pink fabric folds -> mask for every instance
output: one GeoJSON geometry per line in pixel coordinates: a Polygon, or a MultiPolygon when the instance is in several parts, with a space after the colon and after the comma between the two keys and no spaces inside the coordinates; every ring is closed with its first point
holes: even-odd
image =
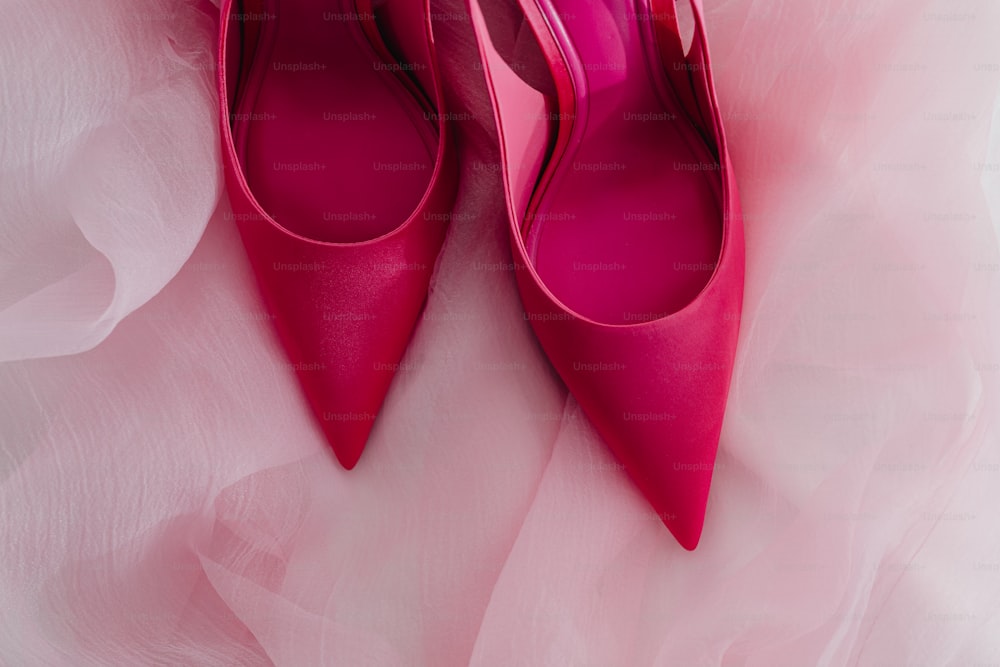
{"type": "Polygon", "coordinates": [[[705,1],[715,77],[745,214],[748,274],[739,351],[709,504],[711,517],[697,552],[683,552],[626,479],[540,354],[517,297],[502,212],[492,122],[464,5],[435,3],[436,27],[462,149],[463,182],[426,308],[360,464],[351,472],[340,470],[322,439],[260,306],[231,214],[224,204],[206,221],[219,193],[211,62],[215,34],[209,12],[190,2],[46,2],[14,3],[0,29],[2,84],[0,215],[0,431],[0,663],[15,665],[672,665],[779,666],[783,665],[990,664],[999,656],[1000,475],[997,223],[1000,219],[999,8],[992,2],[705,1]]]}
{"type": "Polygon", "coordinates": [[[9,2],[0,50],[4,69],[3,120],[0,124],[0,205],[3,213],[0,252],[0,361],[77,353],[99,344],[122,319],[161,291],[189,257],[220,195],[221,167],[213,127],[212,88],[213,8],[210,3],[98,0],[83,7],[57,0],[9,2]]]}

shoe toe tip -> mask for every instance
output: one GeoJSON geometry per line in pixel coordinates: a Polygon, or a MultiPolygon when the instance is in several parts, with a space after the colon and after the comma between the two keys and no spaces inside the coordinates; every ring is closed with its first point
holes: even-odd
{"type": "Polygon", "coordinates": [[[679,526],[668,526],[671,532],[681,547],[690,552],[694,551],[699,545],[702,533],[702,525],[700,522],[696,523],[693,522],[688,524],[683,524],[679,526]]]}
{"type": "Polygon", "coordinates": [[[373,423],[373,419],[352,423],[333,422],[323,424],[323,430],[326,441],[340,464],[346,470],[353,470],[358,463],[366,446],[373,423]]]}
{"type": "Polygon", "coordinates": [[[338,461],[344,469],[349,471],[354,469],[360,459],[362,453],[363,447],[352,447],[338,446],[331,443],[331,446],[338,461]]]}

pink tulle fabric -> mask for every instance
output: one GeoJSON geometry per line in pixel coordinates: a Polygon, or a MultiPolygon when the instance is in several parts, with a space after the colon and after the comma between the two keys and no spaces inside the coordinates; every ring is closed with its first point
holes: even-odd
{"type": "Polygon", "coordinates": [[[0,32],[0,359],[0,665],[588,665],[617,666],[986,665],[1000,661],[1000,283],[1000,110],[1000,5],[990,1],[705,0],[713,63],[746,215],[748,274],[740,346],[704,535],[697,552],[683,552],[636,492],[548,366],[522,315],[510,266],[492,121],[465,6],[458,0],[435,3],[435,22],[466,174],[427,307],[363,458],[350,474],[338,467],[312,419],[259,301],[220,183],[213,82],[216,9],[210,2],[138,0],[15,0],[6,4],[0,32]]]}

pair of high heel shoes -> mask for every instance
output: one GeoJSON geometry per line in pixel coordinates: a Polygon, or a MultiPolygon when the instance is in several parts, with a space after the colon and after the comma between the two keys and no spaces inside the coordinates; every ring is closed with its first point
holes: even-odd
{"type": "MultiPolygon", "coordinates": [[[[693,550],[700,539],[734,359],[743,294],[744,258],[742,220],[710,70],[700,0],[691,0],[695,33],[685,54],[673,0],[472,0],[469,9],[480,52],[482,68],[493,103],[517,279],[527,318],[553,365],[598,431],[681,546],[693,550]]],[[[356,465],[423,305],[456,194],[459,172],[426,0],[224,0],[222,7],[219,79],[225,171],[233,212],[267,305],[302,387],[338,459],[348,469],[356,465]]]]}

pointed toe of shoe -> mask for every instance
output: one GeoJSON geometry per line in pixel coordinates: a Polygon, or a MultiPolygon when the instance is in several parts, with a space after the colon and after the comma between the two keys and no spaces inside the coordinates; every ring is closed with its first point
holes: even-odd
{"type": "MultiPolygon", "coordinates": [[[[415,328],[428,295],[429,284],[448,224],[438,212],[447,208],[451,191],[442,188],[434,192],[427,205],[395,232],[367,243],[347,244],[322,243],[291,234],[269,221],[248,196],[232,196],[237,223],[270,320],[277,332],[306,397],[335,455],[347,470],[356,465],[415,328]]],[[[241,184],[229,169],[231,191],[239,193],[241,184]]]]}
{"type": "Polygon", "coordinates": [[[704,521],[704,512],[702,512],[702,519],[698,520],[690,520],[686,522],[673,525],[668,524],[667,526],[671,533],[680,545],[687,551],[694,551],[697,547],[701,538],[704,521]]]}
{"type": "Polygon", "coordinates": [[[534,329],[551,362],[595,428],[625,468],[664,525],[684,548],[692,551],[700,541],[734,365],[739,321],[729,313],[738,312],[742,297],[741,284],[729,279],[730,268],[726,265],[719,280],[710,285],[694,305],[663,319],[629,327],[609,326],[573,317],[554,316],[551,303],[529,274],[521,281],[522,293],[534,329]]]}
{"type": "Polygon", "coordinates": [[[574,377],[568,382],[597,431],[621,461],[659,519],[685,549],[692,550],[699,544],[716,460],[729,376],[722,368],[713,377],[702,378],[697,387],[684,384],[676,375],[664,384],[659,383],[664,374],[643,371],[631,376],[630,381],[609,391],[615,384],[574,377]]]}
{"type": "Polygon", "coordinates": [[[567,381],[597,431],[615,454],[650,505],[658,520],[663,523],[685,549],[693,550],[700,541],[714,471],[724,410],[725,385],[729,379],[722,372],[707,381],[718,388],[706,393],[704,381],[698,391],[681,385],[677,380],[666,385],[658,385],[659,374],[651,373],[645,378],[633,376],[628,389],[617,388],[617,401],[604,383],[577,378],[567,381]]]}
{"type": "Polygon", "coordinates": [[[373,427],[374,421],[370,420],[347,422],[329,419],[329,415],[316,415],[321,419],[320,423],[325,437],[328,443],[342,467],[347,470],[353,470],[359,461],[373,427]]]}
{"type": "Polygon", "coordinates": [[[328,444],[343,467],[349,471],[356,466],[363,452],[391,382],[392,373],[378,370],[383,364],[360,361],[355,357],[333,356],[328,353],[325,361],[300,364],[302,369],[297,372],[303,391],[328,444]]]}
{"type": "Polygon", "coordinates": [[[319,270],[312,276],[298,271],[286,276],[266,274],[265,293],[271,297],[269,301],[275,324],[306,397],[326,438],[340,463],[349,470],[357,464],[403,357],[424,303],[433,263],[428,249],[426,262],[374,261],[364,253],[356,256],[356,262],[342,252],[336,261],[313,260],[319,270]]]}
{"type": "Polygon", "coordinates": [[[398,309],[391,312],[346,313],[340,306],[333,309],[337,316],[315,317],[309,322],[303,321],[301,311],[286,314],[284,320],[278,322],[278,329],[282,332],[301,386],[329,445],[344,468],[351,469],[355,467],[364,449],[405,351],[419,306],[416,296],[408,305],[405,317],[400,318],[398,309]]]}
{"type": "MultiPolygon", "coordinates": [[[[656,460],[647,461],[645,467],[646,475],[638,485],[662,522],[682,547],[691,552],[699,545],[705,520],[708,499],[714,465],[717,443],[709,441],[698,447],[691,447],[695,451],[699,451],[704,461],[697,463],[656,460]]],[[[669,442],[662,445],[669,449],[669,442]]]]}

